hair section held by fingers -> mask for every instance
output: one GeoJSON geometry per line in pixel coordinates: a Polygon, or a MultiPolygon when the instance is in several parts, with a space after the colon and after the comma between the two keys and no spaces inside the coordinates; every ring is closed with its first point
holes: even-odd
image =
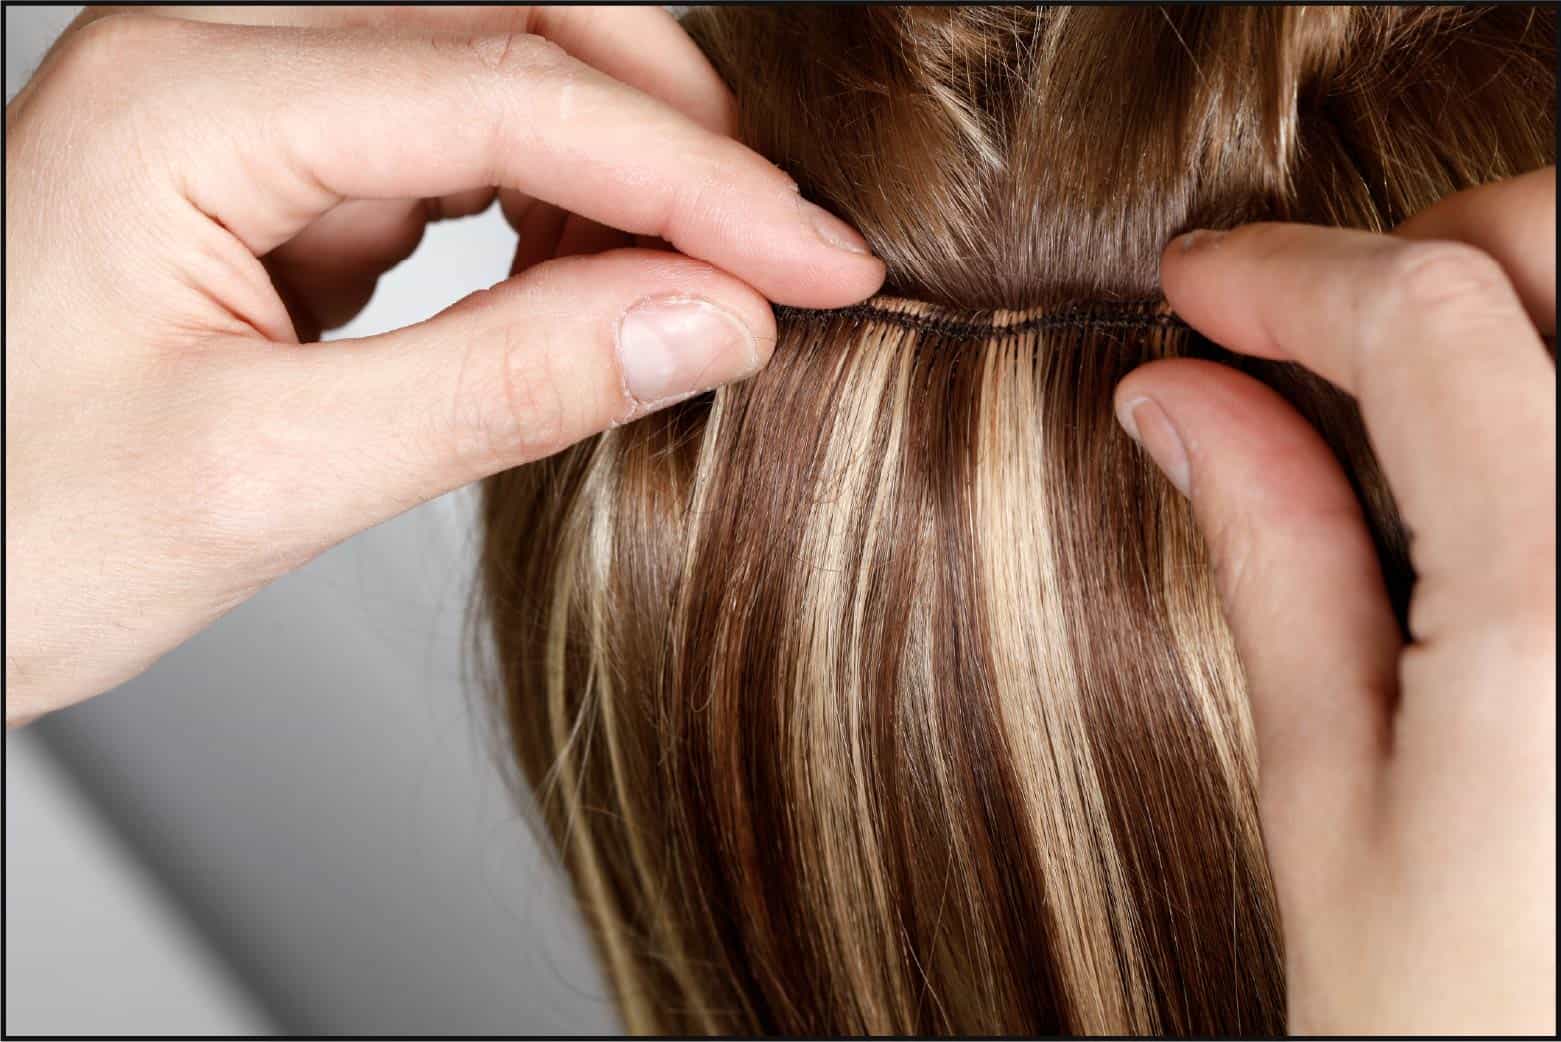
{"type": "Polygon", "coordinates": [[[862,232],[889,269],[884,295],[839,311],[778,310],[774,360],[757,376],[603,434],[556,457],[493,478],[484,489],[483,607],[508,749],[571,876],[629,1028],[651,1032],[1279,1034],[1285,1027],[1283,943],[1256,812],[1256,766],[1244,679],[1190,508],[1115,425],[1112,392],[1125,373],[1153,358],[1208,357],[1236,365],[1274,387],[1321,432],[1359,492],[1401,619],[1411,578],[1403,531],[1351,399],[1292,365],[1232,357],[1187,329],[1159,303],[1158,258],[1167,239],[1188,228],[1274,218],[1383,230],[1452,191],[1554,162],[1555,16],[1550,9],[834,7],[776,5],[695,10],[684,22],[739,98],[741,136],[862,232]]]}

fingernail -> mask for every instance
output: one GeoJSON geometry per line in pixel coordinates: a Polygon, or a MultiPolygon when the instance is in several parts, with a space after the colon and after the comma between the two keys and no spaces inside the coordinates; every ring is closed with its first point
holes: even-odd
{"type": "Polygon", "coordinates": [[[755,337],[737,316],[706,299],[678,296],[645,299],[627,310],[619,324],[618,343],[620,363],[628,395],[643,405],[657,405],[751,375],[759,367],[755,337]]]}
{"type": "Polygon", "coordinates": [[[853,227],[821,207],[803,198],[800,194],[796,197],[804,219],[822,241],[834,248],[861,255],[872,255],[867,241],[853,227]]]}
{"type": "Polygon", "coordinates": [[[1216,246],[1226,233],[1222,230],[1197,229],[1177,237],[1174,242],[1181,252],[1186,253],[1198,249],[1204,249],[1216,246]]]}
{"type": "Polygon", "coordinates": [[[1152,398],[1138,397],[1123,403],[1117,411],[1118,420],[1126,433],[1142,447],[1171,482],[1185,497],[1190,493],[1190,469],[1187,455],[1179,434],[1161,407],[1152,398]]]}

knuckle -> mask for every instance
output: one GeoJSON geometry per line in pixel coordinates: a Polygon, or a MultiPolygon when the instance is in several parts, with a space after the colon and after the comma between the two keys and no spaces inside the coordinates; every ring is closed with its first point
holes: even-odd
{"type": "Polygon", "coordinates": [[[1441,324],[1453,319],[1461,321],[1483,317],[1507,305],[1512,299],[1513,291],[1504,271],[1491,256],[1474,246],[1455,242],[1418,242],[1408,244],[1395,252],[1383,275],[1395,318],[1441,324]]]}
{"type": "Polygon", "coordinates": [[[475,336],[466,348],[459,367],[449,427],[455,434],[457,457],[471,462],[485,473],[548,455],[567,445],[571,419],[568,398],[550,352],[540,351],[515,325],[505,324],[491,334],[475,336]]]}
{"type": "Polygon", "coordinates": [[[1428,241],[1405,243],[1391,251],[1387,259],[1354,287],[1358,317],[1354,384],[1361,397],[1369,397],[1368,385],[1408,366],[1423,367],[1427,362],[1428,345],[1435,348],[1443,365],[1463,355],[1484,339],[1479,334],[1512,318],[1522,308],[1503,269],[1492,257],[1472,245],[1455,242],[1428,241]]]}
{"type": "Polygon", "coordinates": [[[499,453],[527,460],[549,454],[565,446],[569,424],[565,397],[559,377],[552,364],[550,353],[527,350],[527,345],[507,345],[501,356],[501,407],[491,432],[493,445],[499,453]]]}
{"type": "Polygon", "coordinates": [[[116,13],[94,20],[72,33],[62,42],[55,71],[60,78],[78,86],[92,87],[102,84],[120,84],[128,74],[144,66],[165,52],[170,31],[169,20],[136,13],[116,13]]]}
{"type": "Polygon", "coordinates": [[[1205,538],[1209,549],[1215,585],[1227,615],[1232,617],[1247,603],[1253,579],[1255,544],[1250,526],[1240,519],[1225,516],[1204,524],[1205,538]]]}
{"type": "Polygon", "coordinates": [[[486,175],[487,182],[500,183],[506,180],[505,168],[512,156],[526,152],[533,144],[532,111],[538,104],[569,108],[570,87],[580,72],[580,64],[554,42],[518,27],[508,31],[456,38],[434,37],[434,47],[446,51],[455,46],[454,65],[470,74],[478,103],[472,118],[483,128],[489,140],[486,150],[491,166],[486,175]],[[526,90],[517,91],[516,82],[525,83],[526,90]]]}
{"type": "Polygon", "coordinates": [[[573,60],[562,47],[536,34],[520,31],[507,31],[473,36],[465,41],[466,49],[482,69],[508,77],[519,76],[539,77],[557,73],[573,64],[573,60]]]}

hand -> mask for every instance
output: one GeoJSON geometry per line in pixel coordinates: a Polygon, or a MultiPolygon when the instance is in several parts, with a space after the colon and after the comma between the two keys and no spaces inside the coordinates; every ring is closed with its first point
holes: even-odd
{"type": "Polygon", "coordinates": [[[768,302],[840,307],[874,293],[885,271],[848,226],[804,201],[781,171],[729,138],[733,100],[693,44],[661,9],[240,9],[83,16],[6,110],[7,724],[25,720],[122,683],[263,585],[338,541],[425,500],[701,390],[749,375],[766,361],[776,335],[768,302]],[[521,242],[521,273],[409,328],[355,341],[301,344],[365,304],[379,275],[412,252],[429,217],[480,210],[498,187],[512,217],[583,228],[572,243],[537,234],[521,242]],[[671,243],[680,253],[623,247],[633,238],[671,243]]]}
{"type": "Polygon", "coordinates": [[[1129,374],[1117,391],[1118,416],[1190,500],[1211,551],[1224,606],[1248,674],[1258,747],[1262,820],[1284,927],[1291,1029],[1309,1033],[1554,1033],[1556,923],[1555,366],[1540,337],[1555,331],[1555,174],[1553,168],[1447,198],[1390,236],[1278,223],[1174,241],[1163,256],[1162,285],[1178,315],[1234,352],[1298,361],[1353,394],[1413,539],[1412,640],[1402,642],[1359,505],[1324,441],[1275,392],[1227,367],[1191,360],[1160,361],[1129,374]]]}

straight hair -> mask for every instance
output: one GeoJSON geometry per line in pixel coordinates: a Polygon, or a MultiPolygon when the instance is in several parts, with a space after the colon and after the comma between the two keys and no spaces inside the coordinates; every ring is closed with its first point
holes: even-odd
{"type": "Polygon", "coordinates": [[[780,310],[773,362],[753,380],[702,395],[485,484],[481,600],[507,748],[573,881],[628,1027],[660,1033],[1280,1033],[1285,1027],[1284,948],[1257,815],[1256,764],[1243,675],[1189,507],[1117,429],[1110,406],[1116,381],[1149,359],[1190,355],[1232,363],[1276,388],[1320,430],[1356,484],[1401,620],[1411,580],[1406,537],[1351,399],[1294,365],[1235,358],[1184,327],[1158,299],[1158,253],[1176,232],[1275,218],[1383,231],[1448,193],[1554,162],[1555,18],[1552,8],[920,8],[775,6],[694,10],[684,22],[737,94],[743,138],[862,231],[890,271],[883,296],[840,312],[780,310]]]}

